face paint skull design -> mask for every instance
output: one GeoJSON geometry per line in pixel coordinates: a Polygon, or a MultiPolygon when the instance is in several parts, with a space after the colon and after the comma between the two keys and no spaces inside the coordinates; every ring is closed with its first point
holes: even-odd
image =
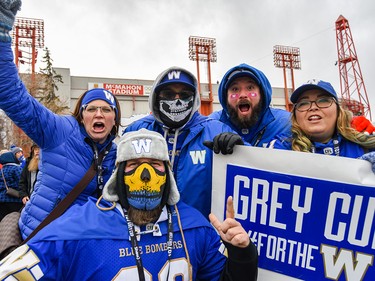
{"type": "Polygon", "coordinates": [[[192,96],[185,99],[173,99],[175,100],[160,99],[159,104],[160,102],[160,108],[159,106],[161,120],[170,128],[178,128],[184,125],[189,119],[193,106],[193,102],[194,98],[192,96]]]}
{"type": "Polygon", "coordinates": [[[166,172],[161,172],[156,169],[147,163],[143,163],[136,168],[124,174],[124,182],[125,182],[127,198],[130,205],[135,208],[141,210],[152,210],[156,208],[161,202],[166,182],[166,172]]]}

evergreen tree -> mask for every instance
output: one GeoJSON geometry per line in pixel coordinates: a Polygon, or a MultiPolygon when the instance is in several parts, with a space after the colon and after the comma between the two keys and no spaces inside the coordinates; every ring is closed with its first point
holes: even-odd
{"type": "Polygon", "coordinates": [[[52,66],[53,58],[52,60],[50,50],[46,47],[44,50],[45,54],[44,54],[42,62],[45,63],[45,68],[40,68],[40,76],[42,80],[41,87],[38,87],[38,90],[36,96],[42,104],[43,104],[52,111],[58,114],[65,113],[70,108],[65,104],[64,104],[56,94],[56,91],[58,91],[58,83],[63,83],[62,76],[55,71],[52,66]]]}

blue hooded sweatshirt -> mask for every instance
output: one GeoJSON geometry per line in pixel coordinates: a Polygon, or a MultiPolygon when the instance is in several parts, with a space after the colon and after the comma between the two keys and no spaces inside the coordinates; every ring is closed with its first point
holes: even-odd
{"type": "Polygon", "coordinates": [[[230,69],[224,76],[219,86],[218,97],[223,109],[212,113],[209,117],[220,121],[230,126],[234,130],[247,142],[254,146],[259,146],[266,147],[268,143],[277,135],[290,130],[290,113],[285,110],[270,107],[272,96],[272,88],[266,76],[259,70],[247,64],[241,64],[230,69]],[[243,70],[250,71],[260,82],[259,86],[262,94],[263,102],[263,106],[257,123],[253,126],[242,131],[242,128],[238,128],[230,121],[227,105],[227,91],[226,84],[231,73],[238,70],[243,70]]]}
{"type": "Polygon", "coordinates": [[[227,132],[231,132],[235,133],[230,127],[220,122],[201,115],[198,111],[200,104],[200,99],[197,87],[197,81],[193,74],[185,70],[178,67],[171,67],[160,74],[155,81],[149,99],[149,106],[152,114],[134,122],[127,127],[124,133],[137,130],[143,128],[158,132],[166,138],[171,160],[172,168],[180,194],[182,201],[199,210],[204,216],[208,217],[211,209],[212,173],[213,151],[204,146],[203,142],[207,140],[212,141],[214,137],[220,133],[227,132]],[[193,108],[188,122],[180,128],[173,130],[164,125],[160,118],[160,112],[155,89],[161,82],[163,77],[172,71],[183,71],[189,74],[194,81],[195,87],[195,94],[193,108]]]}

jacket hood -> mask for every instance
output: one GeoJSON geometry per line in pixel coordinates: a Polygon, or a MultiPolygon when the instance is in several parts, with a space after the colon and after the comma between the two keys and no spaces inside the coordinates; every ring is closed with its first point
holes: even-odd
{"type": "Polygon", "coordinates": [[[149,106],[150,110],[158,122],[163,123],[160,118],[160,114],[159,109],[157,105],[157,92],[156,90],[158,87],[162,82],[163,78],[167,75],[171,73],[177,73],[182,72],[188,75],[193,80],[194,86],[194,93],[195,93],[194,97],[193,110],[192,110],[188,120],[187,123],[189,122],[194,114],[194,113],[198,111],[200,106],[200,95],[198,91],[198,84],[197,80],[193,74],[189,71],[180,67],[174,66],[165,70],[161,73],[158,76],[154,82],[149,99],[149,106]]]}
{"type": "Polygon", "coordinates": [[[4,164],[11,163],[19,164],[19,163],[14,154],[12,153],[14,152],[6,152],[0,155],[0,164],[4,164]]]}
{"type": "Polygon", "coordinates": [[[219,101],[222,106],[223,110],[228,117],[227,102],[227,84],[228,80],[232,77],[233,72],[242,70],[244,71],[251,72],[256,79],[253,79],[258,83],[260,88],[263,99],[263,106],[261,116],[263,116],[266,111],[269,107],[272,97],[272,88],[269,81],[263,72],[247,64],[243,63],[232,68],[226,72],[221,81],[219,86],[218,95],[219,101]]]}

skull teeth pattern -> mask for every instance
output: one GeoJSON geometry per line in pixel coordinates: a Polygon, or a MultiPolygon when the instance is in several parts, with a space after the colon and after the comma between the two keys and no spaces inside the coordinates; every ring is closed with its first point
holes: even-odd
{"type": "Polygon", "coordinates": [[[192,107],[190,103],[194,100],[191,98],[186,100],[181,100],[179,99],[171,101],[163,100],[160,103],[160,111],[171,120],[175,122],[179,122],[187,117],[192,111],[192,107]]]}

